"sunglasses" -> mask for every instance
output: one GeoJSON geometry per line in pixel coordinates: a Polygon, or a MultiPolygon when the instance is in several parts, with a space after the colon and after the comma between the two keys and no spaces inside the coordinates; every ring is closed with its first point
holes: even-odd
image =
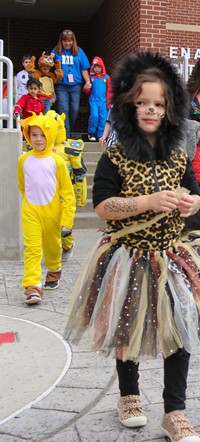
{"type": "Polygon", "coordinates": [[[69,36],[73,35],[73,32],[72,31],[65,31],[62,33],[62,37],[67,35],[71,35],[69,36]]]}

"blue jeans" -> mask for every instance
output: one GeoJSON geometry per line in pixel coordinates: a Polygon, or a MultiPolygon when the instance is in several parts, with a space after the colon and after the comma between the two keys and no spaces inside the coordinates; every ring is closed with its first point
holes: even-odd
{"type": "Polygon", "coordinates": [[[103,133],[106,123],[108,112],[107,106],[106,102],[99,102],[99,103],[95,100],[90,99],[89,104],[90,102],[90,112],[88,128],[88,133],[91,134],[96,134],[98,138],[102,137],[103,133]]]}
{"type": "Polygon", "coordinates": [[[44,109],[43,114],[46,114],[48,110],[49,111],[51,108],[51,103],[50,99],[43,98],[44,105],[44,109]]]}
{"type": "Polygon", "coordinates": [[[65,121],[65,125],[67,133],[67,135],[69,138],[77,117],[79,109],[81,92],[82,90],[82,84],[78,84],[69,86],[67,85],[59,84],[55,86],[55,91],[57,99],[57,110],[59,114],[64,113],[65,113],[66,117],[65,121]]]}

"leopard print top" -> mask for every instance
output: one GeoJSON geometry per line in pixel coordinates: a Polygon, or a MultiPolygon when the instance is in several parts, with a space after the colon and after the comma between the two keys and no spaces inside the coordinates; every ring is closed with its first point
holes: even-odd
{"type": "MultiPolygon", "coordinates": [[[[128,160],[123,152],[123,148],[119,145],[110,149],[106,153],[114,165],[117,166],[118,172],[122,179],[122,188],[119,196],[126,197],[145,195],[162,190],[175,190],[179,187],[185,172],[186,166],[186,153],[182,150],[172,150],[169,161],[159,160],[140,163],[133,160],[128,160]]],[[[156,223],[154,223],[147,229],[143,229],[136,233],[129,234],[119,239],[120,243],[143,250],[162,250],[171,247],[180,235],[184,225],[184,223],[179,214],[178,209],[171,212],[166,212],[166,216],[156,223]]],[[[130,226],[133,221],[142,222],[148,221],[155,217],[156,213],[152,211],[142,213],[135,217],[130,217],[123,220],[113,220],[107,222],[113,232],[119,231],[126,226],[130,226]]]]}

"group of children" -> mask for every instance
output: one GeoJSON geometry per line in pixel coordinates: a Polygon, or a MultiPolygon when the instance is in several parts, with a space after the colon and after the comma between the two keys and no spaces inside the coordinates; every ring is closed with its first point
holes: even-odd
{"type": "MultiPolygon", "coordinates": [[[[200,280],[200,230],[184,232],[184,220],[197,213],[200,208],[200,189],[195,179],[193,169],[182,143],[186,123],[188,98],[180,77],[169,61],[157,54],[139,52],[125,57],[115,69],[112,79],[112,123],[119,142],[103,152],[96,169],[93,190],[93,203],[97,215],[107,221],[108,229],[93,249],[85,262],[73,291],[64,337],[75,344],[80,343],[87,350],[89,345],[92,351],[114,356],[118,376],[120,395],[117,405],[120,423],[127,428],[144,427],[147,423],[148,416],[142,405],[139,384],[139,365],[141,357],[156,357],[160,350],[163,354],[164,376],[164,413],[161,426],[163,434],[173,442],[200,442],[200,438],[184,413],[190,354],[199,348],[200,280]]],[[[137,433],[131,436],[137,439],[137,433]]]]}
{"type": "MultiPolygon", "coordinates": [[[[64,124],[65,114],[58,115],[55,111],[51,111],[51,104],[55,99],[54,85],[62,79],[63,74],[59,59],[54,64],[54,54],[49,52],[43,52],[38,61],[38,69],[35,65],[35,56],[23,56],[22,63],[24,69],[17,74],[16,78],[18,99],[14,107],[14,117],[21,118],[20,123],[28,151],[20,157],[18,174],[19,180],[19,187],[23,195],[22,224],[25,248],[24,257],[24,270],[23,285],[25,292],[27,304],[35,304],[41,301],[44,289],[57,289],[61,273],[61,259],[66,262],[72,255],[74,244],[72,229],[76,204],[85,206],[87,193],[86,174],[86,167],[83,161],[81,153],[84,144],[82,140],[68,140],[64,124]],[[45,282],[43,287],[41,281],[41,256],[43,250],[45,263],[48,269],[45,282]],[[47,214],[54,213],[49,224],[47,214]],[[69,223],[67,217],[67,211],[71,213],[69,223]],[[49,236],[51,231],[51,242],[47,241],[49,236]],[[63,162],[65,165],[66,173],[63,172],[63,162]],[[54,159],[58,157],[55,153],[59,155],[59,161],[54,159]],[[67,179],[66,174],[71,180],[67,179]]],[[[96,135],[100,138],[103,133],[111,100],[111,81],[106,72],[103,60],[99,57],[94,57],[90,72],[92,88],[88,91],[84,90],[89,96],[91,114],[89,122],[89,140],[93,140],[92,136],[96,135]]]]}
{"type": "Polygon", "coordinates": [[[83,161],[82,152],[84,145],[83,140],[71,140],[67,138],[65,127],[65,114],[59,115],[54,110],[50,110],[51,102],[55,95],[53,86],[55,82],[62,78],[62,73],[59,60],[56,64],[54,73],[50,71],[54,64],[53,60],[54,54],[43,52],[38,62],[39,69],[35,69],[35,57],[24,57],[22,61],[25,70],[17,75],[17,84],[20,97],[14,107],[14,115],[23,117],[20,121],[23,137],[26,143],[23,154],[19,157],[18,170],[18,178],[19,188],[23,195],[22,214],[22,225],[25,249],[24,254],[24,275],[22,283],[26,297],[26,304],[35,304],[42,301],[43,290],[57,289],[61,273],[61,260],[66,261],[72,256],[74,244],[72,229],[74,221],[75,208],[86,204],[87,191],[86,176],[86,167],[83,161]],[[47,269],[45,284],[41,284],[41,265],[42,251],[47,269]]]}
{"type": "Polygon", "coordinates": [[[35,66],[35,56],[23,56],[22,60],[23,70],[16,75],[16,86],[18,99],[14,107],[14,117],[20,116],[23,118],[30,116],[30,112],[32,111],[39,115],[40,111],[44,114],[51,109],[51,105],[55,100],[55,96],[54,85],[63,78],[63,74],[59,60],[54,64],[54,54],[46,51],[44,51],[38,61],[38,70],[35,66]]]}
{"type": "MultiPolygon", "coordinates": [[[[119,422],[126,427],[141,427],[147,424],[147,416],[141,404],[139,384],[139,361],[142,356],[154,357],[162,350],[164,362],[164,414],[161,426],[163,432],[173,442],[200,442],[200,438],[184,414],[190,354],[199,346],[200,280],[200,230],[184,232],[184,221],[199,212],[200,206],[200,189],[196,180],[190,159],[182,146],[187,116],[187,95],[180,79],[172,64],[158,54],[142,53],[130,54],[116,67],[112,80],[112,123],[118,142],[104,152],[97,166],[94,179],[93,202],[97,215],[107,221],[108,229],[93,249],[79,276],[71,301],[65,333],[65,337],[75,343],[86,335],[86,345],[88,345],[88,328],[92,330],[91,345],[92,351],[114,355],[119,382],[120,396],[118,403],[119,422]]],[[[75,194],[63,155],[67,153],[67,149],[59,151],[55,141],[63,130],[62,117],[48,110],[46,114],[32,115],[20,121],[25,139],[33,149],[19,157],[18,170],[19,188],[23,195],[22,214],[22,225],[25,245],[23,285],[28,305],[41,302],[43,290],[57,288],[61,274],[61,237],[66,238],[72,235],[75,210],[75,194]],[[41,268],[42,248],[47,271],[44,286],[41,281],[41,268]]],[[[102,97],[109,83],[100,58],[96,57],[93,61],[91,72],[93,80],[90,95],[91,108],[98,112],[93,92],[102,97]]],[[[96,118],[90,118],[89,135],[102,138],[110,104],[110,97],[108,92],[100,122],[100,131],[96,118]]],[[[73,173],[83,177],[85,172],[84,163],[73,173]]],[[[195,146],[190,158],[195,156],[195,146]]]]}
{"type": "MultiPolygon", "coordinates": [[[[24,56],[22,59],[23,70],[19,72],[16,76],[17,93],[18,99],[14,107],[14,115],[17,119],[18,116],[25,118],[30,115],[30,111],[34,111],[37,115],[41,112],[45,114],[49,110],[56,99],[54,87],[63,77],[60,61],[54,62],[54,53],[44,51],[38,61],[38,70],[35,66],[35,56],[24,56]]],[[[89,97],[89,101],[90,113],[88,125],[88,140],[93,141],[100,140],[103,135],[110,107],[112,91],[111,90],[111,81],[110,77],[106,72],[105,64],[100,57],[95,56],[92,61],[90,72],[91,88],[83,88],[84,93],[89,97]]]]}

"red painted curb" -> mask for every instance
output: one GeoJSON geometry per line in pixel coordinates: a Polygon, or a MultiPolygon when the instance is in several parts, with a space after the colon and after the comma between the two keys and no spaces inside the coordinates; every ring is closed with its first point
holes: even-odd
{"type": "Polygon", "coordinates": [[[15,337],[15,333],[13,332],[8,332],[6,333],[0,333],[0,344],[9,343],[15,342],[16,338],[15,337]]]}

